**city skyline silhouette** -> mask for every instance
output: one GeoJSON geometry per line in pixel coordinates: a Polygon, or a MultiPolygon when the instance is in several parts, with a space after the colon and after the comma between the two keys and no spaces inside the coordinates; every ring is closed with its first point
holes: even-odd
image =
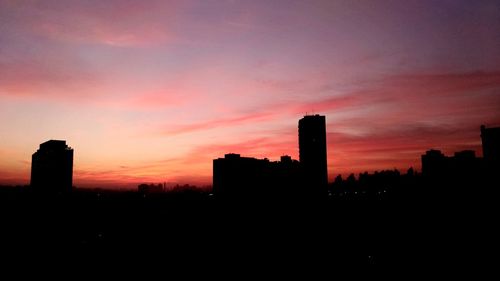
{"type": "MultiPolygon", "coordinates": [[[[72,183],[73,173],[73,149],[67,146],[65,140],[49,140],[39,145],[41,147],[32,155],[30,184],[15,184],[18,186],[37,186],[51,188],[58,190],[67,190],[75,187],[72,183]],[[54,163],[50,164],[50,154],[58,155],[59,152],[58,160],[54,163]],[[60,166],[60,172],[51,172],[53,166],[60,166]],[[71,154],[63,156],[64,150],[71,154]],[[59,179],[55,178],[56,173],[61,177],[59,179]],[[71,173],[61,171],[65,169],[67,171],[71,170],[71,173]],[[68,168],[61,168],[68,164],[68,168]],[[49,157],[45,157],[42,155],[49,155],[49,157]],[[43,167],[45,162],[46,168],[43,167]],[[47,177],[43,174],[50,175],[47,177]]],[[[498,149],[500,127],[496,128],[487,127],[484,125],[480,125],[481,151],[486,151],[486,157],[476,156],[477,152],[473,150],[454,151],[454,157],[447,157],[441,151],[430,148],[421,158],[421,172],[424,174],[434,172],[428,172],[432,169],[436,170],[436,173],[449,173],[455,169],[456,164],[449,164],[462,161],[468,163],[468,168],[462,168],[463,172],[471,171],[475,173],[479,170],[488,169],[492,174],[499,165],[499,147],[498,149]],[[435,166],[439,168],[425,168],[426,164],[431,162],[435,163],[426,165],[430,167],[435,166]]],[[[285,154],[280,157],[281,161],[272,162],[266,157],[261,160],[254,158],[244,157],[241,159],[248,159],[249,163],[253,161],[260,162],[265,166],[269,163],[275,163],[279,165],[286,165],[296,171],[300,171],[305,175],[312,172],[305,172],[303,160],[300,168],[300,162],[291,158],[291,156],[285,154]],[[294,168],[288,165],[294,165],[294,168]]],[[[167,191],[167,186],[166,182],[155,181],[141,182],[134,181],[133,183],[128,183],[134,187],[120,190],[136,190],[137,184],[143,185],[143,190],[153,189],[167,191]],[[155,183],[158,183],[158,188],[155,187],[155,183]]],[[[169,188],[182,186],[193,187],[212,190],[213,186],[209,184],[196,186],[187,181],[181,184],[177,183],[169,183],[169,188]]],[[[299,151],[300,149],[300,124],[303,120],[316,117],[323,118],[323,131],[325,138],[322,143],[326,145],[326,127],[324,124],[325,116],[316,115],[306,115],[300,120],[298,133],[299,139],[299,151]]],[[[324,161],[316,159],[316,161],[325,163],[311,169],[315,173],[315,177],[322,177],[316,171],[324,169],[323,174],[328,173],[328,167],[324,161]],[[323,164],[324,168],[320,168],[323,164]]],[[[240,154],[229,152],[225,154],[225,158],[230,159],[240,159],[240,154]]],[[[334,183],[337,179],[342,178],[342,175],[338,175],[332,180],[326,179],[321,185],[325,187],[328,184],[334,183]]],[[[344,178],[358,174],[368,174],[367,170],[357,173],[353,172],[347,173],[344,178]]],[[[369,172],[376,172],[390,170],[385,167],[369,172]]],[[[418,173],[414,166],[406,167],[418,173]]],[[[117,189],[108,186],[103,189],[117,189]]],[[[304,182],[304,180],[298,178],[294,180],[304,182]]],[[[95,188],[102,189],[102,186],[90,187],[95,188]]],[[[317,184],[311,184],[311,181],[305,181],[312,185],[319,185],[317,184]]],[[[320,153],[326,154],[326,146],[325,150],[320,153]]],[[[440,146],[437,144],[432,147],[440,146]]],[[[397,171],[397,168],[391,169],[397,171]]]]}
{"type": "MultiPolygon", "coordinates": [[[[156,260],[165,276],[182,263],[188,272],[235,272],[232,277],[292,273],[304,270],[309,280],[317,276],[333,277],[339,268],[385,265],[394,270],[413,266],[408,275],[434,265],[441,269],[446,262],[459,269],[495,264],[497,233],[495,225],[500,165],[500,6],[499,0],[468,1],[316,0],[235,1],[231,0],[77,0],[71,1],[43,0],[18,1],[0,0],[0,209],[1,219],[0,246],[5,257],[30,272],[30,259],[37,265],[51,263],[43,269],[67,269],[63,261],[92,270],[91,260],[105,266],[118,259],[128,259],[137,269],[142,261],[156,260]]],[[[148,262],[148,272],[156,267],[148,262]]]]}
{"type": "MultiPolygon", "coordinates": [[[[226,153],[223,158],[213,159],[213,185],[207,189],[220,197],[269,197],[276,198],[290,196],[326,196],[329,190],[329,196],[337,196],[338,188],[342,186],[340,193],[361,196],[353,185],[360,185],[364,188],[370,187],[363,185],[369,182],[368,178],[379,178],[378,184],[387,185],[382,188],[372,186],[370,193],[375,192],[384,197],[388,186],[395,185],[394,178],[401,178],[401,172],[396,169],[375,171],[372,176],[366,171],[357,177],[352,172],[344,181],[340,174],[331,182],[327,181],[326,144],[326,117],[317,114],[305,116],[298,121],[299,150],[300,160],[295,160],[287,155],[282,155],[280,161],[271,162],[268,158],[260,159],[242,156],[235,153],[226,153]]],[[[496,173],[500,168],[500,128],[490,128],[480,125],[480,134],[484,157],[476,157],[476,152],[472,150],[456,151],[452,157],[446,156],[439,150],[431,149],[421,155],[422,171],[424,182],[419,184],[423,191],[430,186],[455,187],[445,192],[461,194],[456,187],[462,185],[472,186],[476,183],[480,187],[497,181],[496,173]]],[[[73,149],[63,140],[50,140],[40,144],[39,148],[32,156],[30,190],[43,194],[65,194],[75,189],[72,183],[73,173],[73,149]]],[[[137,190],[144,195],[168,192],[166,183],[140,183],[137,190]]],[[[187,184],[183,186],[177,184],[174,190],[179,191],[201,188],[187,184]]],[[[414,180],[418,172],[411,166],[405,176],[414,180]]],[[[396,192],[410,192],[407,190],[396,190],[396,192]]]]}

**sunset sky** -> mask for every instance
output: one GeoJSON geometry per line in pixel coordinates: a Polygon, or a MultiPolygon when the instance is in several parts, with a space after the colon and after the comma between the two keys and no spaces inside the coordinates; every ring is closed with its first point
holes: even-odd
{"type": "Polygon", "coordinates": [[[64,139],[74,150],[74,185],[82,187],[135,187],[142,182],[190,183],[199,185],[212,184],[212,160],[229,152],[277,161],[284,153],[298,159],[297,121],[307,113],[323,114],[327,119],[328,165],[330,181],[335,175],[396,168],[405,170],[412,166],[420,171],[420,155],[430,148],[441,149],[446,154],[471,148],[481,157],[479,125],[500,126],[500,1],[414,0],[241,1],[220,0],[180,1],[29,1],[0,0],[0,184],[29,184],[31,156],[42,142],[52,139],[64,139]]]}

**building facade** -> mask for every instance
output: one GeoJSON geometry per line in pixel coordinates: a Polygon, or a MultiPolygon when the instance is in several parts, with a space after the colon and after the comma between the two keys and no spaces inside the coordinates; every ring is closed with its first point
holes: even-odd
{"type": "Polygon", "coordinates": [[[52,193],[62,193],[71,191],[72,187],[73,161],[73,149],[66,144],[66,141],[60,140],[49,140],[49,141],[42,143],[37,151],[32,156],[31,179],[30,185],[34,190],[52,193]]]}
{"type": "Polygon", "coordinates": [[[299,163],[288,156],[282,156],[280,161],[270,161],[267,159],[260,159],[248,157],[242,157],[238,154],[226,154],[224,158],[213,159],[213,192],[218,195],[224,196],[259,197],[264,198],[268,197],[290,195],[296,191],[296,187],[300,181],[299,163]]]}
{"type": "Polygon", "coordinates": [[[327,160],[326,124],[326,120],[325,116],[317,115],[307,115],[300,119],[298,125],[299,135],[299,159],[303,176],[304,191],[312,193],[322,194],[326,194],[328,181],[327,160]]]}
{"type": "Polygon", "coordinates": [[[486,128],[483,124],[481,127],[481,136],[483,153],[483,157],[486,164],[489,168],[497,170],[500,166],[500,127],[492,128],[486,128]]]}

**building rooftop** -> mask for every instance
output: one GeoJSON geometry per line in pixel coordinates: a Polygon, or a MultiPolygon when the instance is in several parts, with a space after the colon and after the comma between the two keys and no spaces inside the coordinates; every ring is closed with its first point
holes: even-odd
{"type": "Polygon", "coordinates": [[[66,145],[66,141],[62,140],[50,140],[40,144],[40,149],[72,149],[66,145]]]}
{"type": "Polygon", "coordinates": [[[500,133],[500,127],[496,127],[486,128],[486,126],[485,125],[481,125],[481,132],[487,131],[489,133],[500,133]]]}

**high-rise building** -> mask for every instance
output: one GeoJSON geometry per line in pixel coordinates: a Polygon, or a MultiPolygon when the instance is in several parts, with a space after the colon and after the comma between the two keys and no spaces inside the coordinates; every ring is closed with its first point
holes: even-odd
{"type": "Polygon", "coordinates": [[[315,115],[305,115],[299,122],[299,159],[302,171],[304,191],[309,192],[312,194],[326,194],[328,181],[327,162],[326,124],[325,116],[315,115]]]}
{"type": "Polygon", "coordinates": [[[35,190],[39,191],[55,193],[61,193],[71,191],[72,187],[73,159],[73,149],[66,145],[66,141],[60,140],[49,140],[49,141],[42,143],[37,151],[32,156],[31,181],[31,185],[35,190]]]}
{"type": "Polygon", "coordinates": [[[483,158],[487,165],[491,166],[500,167],[500,127],[492,128],[486,128],[483,124],[481,127],[481,134],[483,154],[483,158]]]}

